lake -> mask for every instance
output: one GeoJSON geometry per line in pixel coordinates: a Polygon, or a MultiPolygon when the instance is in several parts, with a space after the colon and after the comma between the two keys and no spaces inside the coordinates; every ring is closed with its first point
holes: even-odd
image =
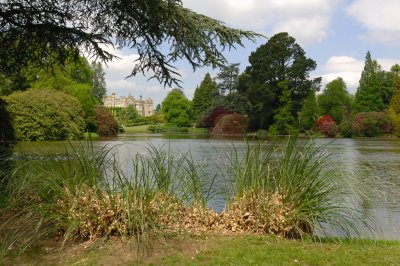
{"type": "MultiPolygon", "coordinates": [[[[333,153],[332,159],[343,172],[354,175],[361,180],[367,180],[371,178],[377,178],[392,185],[390,190],[383,189],[372,205],[360,205],[360,211],[367,217],[373,217],[377,222],[380,229],[376,236],[377,238],[392,239],[400,240],[400,139],[338,139],[334,140],[321,138],[316,140],[317,145],[327,145],[329,151],[333,153]]],[[[232,143],[237,149],[245,148],[247,144],[242,139],[233,138],[210,139],[206,136],[176,135],[136,134],[122,134],[114,138],[99,138],[93,141],[94,148],[100,148],[106,146],[116,146],[116,152],[120,161],[125,162],[122,167],[128,174],[130,169],[129,160],[138,152],[144,152],[150,141],[156,147],[167,145],[176,152],[184,153],[190,150],[194,160],[205,164],[216,165],[232,148],[232,143]]],[[[65,152],[66,142],[60,141],[50,142],[23,142],[18,145],[16,151],[34,152],[56,154],[61,154],[65,152]]],[[[210,201],[208,206],[220,211],[225,207],[225,194],[217,193],[210,201]]],[[[215,183],[216,187],[223,181],[217,176],[215,183]]],[[[215,174],[215,169],[210,168],[208,174],[215,174]]],[[[267,147],[269,142],[265,142],[267,147]]]]}

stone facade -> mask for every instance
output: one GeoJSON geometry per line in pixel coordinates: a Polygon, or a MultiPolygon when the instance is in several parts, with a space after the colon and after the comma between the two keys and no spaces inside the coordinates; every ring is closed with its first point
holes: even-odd
{"type": "Polygon", "coordinates": [[[112,95],[108,95],[103,97],[104,106],[109,107],[120,107],[124,108],[128,106],[129,105],[133,105],[139,113],[140,114],[144,117],[146,117],[150,116],[154,114],[153,105],[153,100],[150,98],[146,99],[148,100],[143,100],[141,95],[139,99],[135,99],[133,96],[129,95],[128,97],[122,96],[118,98],[116,97],[115,93],[112,93],[112,95]]]}

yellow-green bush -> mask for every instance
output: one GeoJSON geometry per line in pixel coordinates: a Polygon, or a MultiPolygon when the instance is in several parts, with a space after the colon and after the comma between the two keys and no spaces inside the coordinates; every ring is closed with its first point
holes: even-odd
{"type": "Polygon", "coordinates": [[[394,93],[391,99],[389,107],[388,112],[389,117],[392,123],[393,129],[393,134],[397,135],[395,136],[400,136],[400,91],[398,91],[394,93]]]}

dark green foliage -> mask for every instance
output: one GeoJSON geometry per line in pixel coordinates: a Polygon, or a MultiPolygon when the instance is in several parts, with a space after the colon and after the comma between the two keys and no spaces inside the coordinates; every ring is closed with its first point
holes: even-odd
{"type": "Polygon", "coordinates": [[[339,126],[339,131],[342,137],[349,138],[352,136],[352,121],[351,119],[347,119],[343,121],[342,122],[339,126]]]}
{"type": "Polygon", "coordinates": [[[269,125],[273,123],[273,117],[275,110],[279,108],[283,105],[280,100],[283,90],[278,84],[283,81],[287,80],[287,86],[291,92],[291,98],[293,105],[292,114],[297,120],[297,114],[301,109],[303,103],[310,91],[318,88],[320,82],[320,78],[312,80],[308,74],[316,68],[316,61],[306,57],[303,49],[296,43],[294,38],[283,32],[277,34],[270,38],[266,44],[261,46],[254,52],[249,57],[250,66],[246,68],[245,72],[248,76],[241,76],[239,80],[239,91],[245,95],[249,102],[247,113],[250,118],[250,127],[256,126],[265,128],[269,125]]]}
{"type": "Polygon", "coordinates": [[[34,89],[23,92],[16,92],[4,98],[8,104],[7,109],[11,116],[16,139],[19,140],[48,140],[71,139],[77,139],[82,137],[85,124],[83,117],[83,111],[79,101],[75,98],[62,92],[50,90],[41,90],[34,89]]]}
{"type": "Polygon", "coordinates": [[[355,114],[352,125],[352,136],[365,137],[375,137],[385,133],[390,133],[392,128],[391,122],[387,114],[382,112],[366,112],[362,113],[355,114]]]}
{"type": "Polygon", "coordinates": [[[181,0],[159,0],[147,1],[143,0],[123,1],[87,1],[73,0],[69,1],[43,0],[32,1],[24,0],[7,0],[0,3],[0,73],[19,73],[21,68],[26,65],[32,65],[44,68],[51,66],[56,62],[62,64],[70,57],[78,58],[81,53],[80,49],[104,61],[108,61],[114,57],[105,50],[103,45],[114,45],[120,48],[127,47],[135,49],[139,56],[130,74],[154,72],[153,77],[166,84],[170,85],[178,82],[176,70],[171,64],[177,60],[186,59],[194,69],[204,65],[222,66],[226,61],[222,53],[223,48],[229,49],[242,44],[241,38],[252,39],[258,35],[252,32],[237,30],[224,26],[221,22],[196,13],[183,7],[181,0]],[[164,49],[166,42],[171,49],[164,49]]]}
{"type": "Polygon", "coordinates": [[[217,96],[217,87],[216,83],[212,79],[209,73],[207,73],[204,78],[199,87],[196,88],[192,102],[194,119],[195,118],[196,119],[202,118],[208,110],[212,107],[213,103],[213,99],[217,96]]]}
{"type": "Polygon", "coordinates": [[[212,131],[212,134],[221,135],[243,135],[245,134],[248,127],[247,118],[242,114],[232,113],[234,114],[229,114],[221,115],[219,116],[215,126],[212,131]]]}
{"type": "Polygon", "coordinates": [[[97,127],[97,131],[96,133],[100,136],[116,136],[118,133],[118,124],[114,117],[113,116],[106,107],[101,106],[97,106],[95,109],[95,113],[98,126],[97,127]]]}
{"type": "Polygon", "coordinates": [[[269,133],[272,135],[287,135],[294,134],[296,130],[295,122],[296,122],[292,114],[292,110],[293,106],[291,96],[291,90],[289,90],[287,81],[282,81],[277,85],[282,89],[282,93],[280,99],[281,106],[276,112],[274,116],[274,123],[269,129],[269,133]]]}
{"type": "Polygon", "coordinates": [[[175,125],[179,127],[191,127],[193,119],[192,112],[192,107],[191,103],[185,96],[182,90],[178,89],[173,89],[162,102],[162,112],[164,116],[165,122],[170,125],[175,125]]]}
{"type": "Polygon", "coordinates": [[[91,64],[91,68],[93,73],[92,84],[93,88],[92,89],[92,93],[93,97],[97,100],[98,103],[103,104],[103,98],[106,94],[106,90],[105,73],[100,62],[92,62],[91,64]]]}
{"type": "Polygon", "coordinates": [[[300,126],[302,130],[308,130],[312,129],[319,115],[315,92],[313,89],[309,94],[304,103],[300,113],[299,114],[299,120],[300,126]]]}
{"type": "Polygon", "coordinates": [[[157,104],[157,105],[154,111],[156,115],[160,115],[161,113],[161,104],[157,104]]]}
{"type": "Polygon", "coordinates": [[[368,112],[377,112],[384,111],[389,103],[392,94],[393,78],[394,78],[393,74],[387,73],[383,70],[381,66],[376,62],[378,61],[372,59],[370,52],[367,52],[364,69],[362,73],[358,89],[357,89],[353,113],[368,112]]]}
{"type": "Polygon", "coordinates": [[[326,88],[324,89],[322,93],[318,98],[318,104],[321,115],[329,115],[339,124],[346,118],[350,115],[350,99],[346,87],[346,85],[342,78],[339,77],[327,84],[326,88]]]}
{"type": "Polygon", "coordinates": [[[234,63],[236,64],[231,64],[227,66],[222,67],[221,70],[216,77],[218,81],[217,85],[218,91],[220,95],[228,95],[234,93],[237,89],[238,85],[239,67],[240,63],[234,63]]]}
{"type": "Polygon", "coordinates": [[[15,138],[13,129],[12,125],[12,121],[9,113],[7,110],[7,103],[0,97],[0,192],[1,194],[2,185],[7,173],[9,172],[11,166],[11,162],[10,158],[13,152],[13,146],[15,138]]]}

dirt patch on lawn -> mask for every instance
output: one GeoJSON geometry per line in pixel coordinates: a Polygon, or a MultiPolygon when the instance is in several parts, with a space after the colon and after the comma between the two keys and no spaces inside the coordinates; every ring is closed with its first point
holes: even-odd
{"type": "MultiPolygon", "coordinates": [[[[29,247],[21,256],[10,257],[3,259],[0,264],[3,265],[162,265],[162,259],[168,256],[181,257],[193,257],[199,253],[217,247],[219,241],[222,236],[210,235],[199,235],[197,236],[175,236],[171,238],[159,238],[150,240],[147,244],[140,244],[136,241],[131,239],[123,240],[119,238],[101,239],[79,243],[68,243],[61,249],[62,242],[58,241],[49,241],[36,246],[29,247]]],[[[230,236],[223,236],[228,238],[230,236]]]]}

